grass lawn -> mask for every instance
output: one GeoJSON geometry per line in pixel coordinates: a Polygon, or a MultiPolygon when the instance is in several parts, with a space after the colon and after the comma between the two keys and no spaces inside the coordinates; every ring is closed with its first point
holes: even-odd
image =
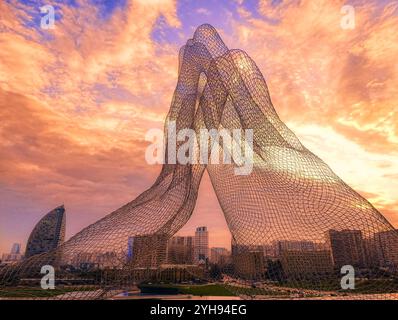
{"type": "Polygon", "coordinates": [[[143,293],[160,294],[188,294],[196,296],[225,296],[248,295],[267,295],[284,296],[289,294],[287,293],[273,290],[269,290],[257,288],[240,287],[231,285],[212,284],[196,285],[188,285],[166,284],[144,284],[139,286],[139,287],[143,293]]]}
{"type": "Polygon", "coordinates": [[[225,285],[226,288],[237,295],[245,295],[252,296],[256,295],[271,296],[286,296],[290,293],[270,289],[260,288],[239,287],[237,286],[225,285]]]}
{"type": "Polygon", "coordinates": [[[138,286],[143,293],[157,294],[189,294],[199,296],[234,296],[235,294],[225,288],[225,286],[218,284],[189,285],[167,284],[143,284],[138,286]]]}

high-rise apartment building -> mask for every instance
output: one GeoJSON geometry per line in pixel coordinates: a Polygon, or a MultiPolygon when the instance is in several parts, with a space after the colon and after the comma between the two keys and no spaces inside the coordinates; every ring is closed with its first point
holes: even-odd
{"type": "Polygon", "coordinates": [[[299,251],[297,250],[287,250],[282,252],[281,257],[281,262],[284,273],[286,277],[291,278],[301,278],[305,277],[313,279],[320,278],[327,274],[331,273],[333,270],[333,265],[331,256],[330,251],[326,250],[318,250],[320,251],[312,250],[299,251]]]}
{"type": "Polygon", "coordinates": [[[56,248],[63,243],[65,236],[65,222],[66,218],[65,209],[63,205],[56,208],[45,215],[36,225],[30,235],[26,247],[25,258],[28,258],[34,255],[42,253],[48,252],[56,248]]]}
{"type": "Polygon", "coordinates": [[[20,254],[20,252],[21,244],[19,243],[14,243],[11,250],[11,254],[20,254]]]}
{"type": "Polygon", "coordinates": [[[209,251],[208,242],[209,236],[208,232],[207,227],[203,226],[197,228],[195,233],[194,248],[194,263],[205,263],[206,261],[209,257],[209,251]]]}
{"type": "Polygon", "coordinates": [[[160,235],[154,234],[156,235],[141,235],[129,237],[128,241],[127,256],[127,261],[135,267],[139,267],[148,268],[158,267],[166,262],[167,252],[167,235],[160,234],[160,235]]]}
{"type": "Polygon", "coordinates": [[[285,251],[314,251],[316,247],[314,242],[305,240],[277,240],[279,241],[275,241],[275,251],[277,256],[279,256],[285,251]]]}
{"type": "Polygon", "coordinates": [[[194,238],[191,236],[174,236],[168,241],[167,250],[167,262],[170,264],[193,264],[194,250],[194,238]]]}
{"type": "Polygon", "coordinates": [[[10,253],[6,253],[2,255],[2,263],[7,264],[12,264],[17,262],[21,260],[22,258],[20,251],[21,244],[17,243],[14,243],[12,246],[11,251],[10,253]]]}
{"type": "Polygon", "coordinates": [[[221,266],[224,265],[229,262],[230,254],[230,253],[226,248],[218,247],[214,247],[210,249],[210,261],[221,266]]]}
{"type": "Polygon", "coordinates": [[[364,244],[361,230],[343,230],[339,231],[335,230],[329,230],[327,233],[327,241],[329,245],[331,252],[333,261],[336,268],[340,268],[345,265],[351,265],[355,267],[364,267],[366,264],[366,260],[364,244]]]}
{"type": "Polygon", "coordinates": [[[398,265],[398,230],[389,230],[380,232],[379,232],[374,235],[375,253],[375,258],[378,260],[378,264],[383,266],[394,267],[396,268],[398,265]]]}

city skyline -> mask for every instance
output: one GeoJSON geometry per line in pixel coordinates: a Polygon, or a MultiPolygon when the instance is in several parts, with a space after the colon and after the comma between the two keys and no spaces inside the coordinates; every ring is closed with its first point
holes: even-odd
{"type": "MultiPolygon", "coordinates": [[[[146,235],[129,237],[127,241],[127,251],[121,254],[126,254],[126,261],[139,263],[143,266],[158,267],[166,264],[179,265],[177,264],[200,265],[207,261],[221,265],[225,263],[224,257],[244,254],[242,262],[247,266],[247,254],[251,252],[261,253],[263,259],[279,259],[287,273],[294,274],[316,273],[318,269],[332,271],[332,265],[339,268],[348,263],[359,268],[382,266],[397,268],[398,263],[398,252],[396,247],[392,245],[396,235],[396,230],[376,232],[365,237],[360,230],[350,229],[335,230],[331,229],[326,232],[324,240],[312,241],[304,238],[286,239],[276,239],[270,242],[259,244],[234,244],[233,240],[228,247],[215,247],[209,245],[209,233],[206,226],[197,226],[194,233],[182,236],[177,234],[168,239],[160,235],[146,235]],[[153,241],[159,248],[154,255],[147,256],[147,252],[150,251],[153,241]],[[302,257],[303,266],[297,267],[297,262],[302,257]],[[309,260],[315,265],[307,269],[309,260]],[[220,258],[224,262],[220,263],[220,258]]],[[[27,257],[26,252],[21,252],[21,243],[13,243],[9,253],[3,253],[1,261],[5,263],[14,263],[57,247],[63,240],[63,236],[54,234],[57,230],[63,234],[65,233],[64,206],[60,206],[46,214],[38,223],[30,234],[31,242],[35,241],[44,242],[38,245],[36,250],[31,247],[27,257]],[[55,228],[56,224],[62,224],[62,228],[55,228]],[[48,244],[49,237],[53,238],[48,244]]],[[[77,265],[99,262],[105,265],[110,262],[109,258],[116,258],[120,253],[114,252],[82,252],[76,259],[77,265]]],[[[265,265],[261,264],[261,268],[266,270],[265,265]]]]}
{"type": "MultiPolygon", "coordinates": [[[[37,28],[27,29],[22,19],[38,20],[34,10],[24,3],[1,2],[0,7],[8,27],[0,36],[16,58],[27,51],[34,56],[29,63],[16,60],[0,49],[1,61],[8,61],[0,68],[6,79],[1,81],[1,114],[6,121],[0,124],[3,131],[1,165],[8,169],[1,177],[0,226],[0,252],[7,252],[14,241],[26,244],[28,235],[43,213],[64,202],[69,212],[66,239],[136,196],[150,185],[159,168],[145,164],[143,134],[148,127],[162,127],[176,78],[177,60],[174,53],[200,21],[208,20],[221,31],[228,44],[245,48],[257,62],[267,78],[273,100],[280,114],[308,147],[322,158],[326,158],[335,172],[367,198],[397,227],[397,170],[398,164],[395,104],[398,79],[393,57],[397,55],[397,36],[387,29],[397,20],[396,7],[375,1],[357,4],[357,29],[345,33],[332,25],[339,24],[341,3],[321,2],[325,8],[322,12],[308,4],[273,7],[262,1],[255,5],[238,2],[228,5],[211,2],[199,5],[173,1],[148,6],[138,0],[133,6],[93,7],[83,3],[85,15],[80,23],[86,27],[87,33],[79,38],[73,23],[78,8],[64,4],[59,4],[64,16],[53,33],[63,40],[51,42],[37,28]],[[112,33],[120,42],[94,47],[91,41],[93,32],[100,38],[112,33]],[[131,41],[144,43],[144,58],[128,48],[131,41]],[[147,79],[146,85],[139,84],[130,73],[123,73],[120,69],[135,70],[147,79]],[[218,9],[231,15],[221,23],[211,12],[218,9]],[[315,44],[308,35],[314,27],[321,35],[315,44]],[[152,71],[143,59],[154,60],[159,71],[152,71]],[[63,62],[56,72],[55,47],[63,62]],[[73,79],[78,79],[83,85],[78,96],[73,79]],[[31,13],[30,17],[18,18],[14,12],[31,13]],[[114,63],[116,51],[120,52],[121,65],[114,63]],[[266,16],[281,21],[275,25],[267,22],[266,16]],[[135,26],[138,16],[142,18],[139,33],[135,26]],[[117,24],[125,14],[128,18],[126,24],[117,24]],[[253,43],[265,43],[260,49],[248,41],[249,37],[253,43]],[[192,19],[188,14],[200,12],[198,18],[192,19]],[[48,63],[52,72],[43,72],[48,63]],[[286,50],[292,54],[291,59],[285,55],[286,50]],[[326,47],[333,52],[329,55],[325,53],[326,47]],[[21,106],[15,114],[14,105],[21,106]],[[308,48],[298,45],[308,42],[308,48]],[[13,126],[3,127],[7,121],[13,126]],[[294,60],[303,57],[299,64],[294,60]],[[116,156],[113,147],[120,151],[116,156]],[[15,80],[7,84],[7,78],[15,80]],[[315,21],[313,26],[306,21],[315,21]]],[[[185,235],[206,220],[212,221],[209,230],[215,237],[214,246],[230,243],[230,236],[213,190],[206,174],[200,187],[198,203],[192,218],[180,232],[185,235]]]]}

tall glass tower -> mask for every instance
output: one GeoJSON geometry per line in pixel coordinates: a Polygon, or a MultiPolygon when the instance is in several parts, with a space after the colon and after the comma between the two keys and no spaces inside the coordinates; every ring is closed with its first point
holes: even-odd
{"type": "Polygon", "coordinates": [[[65,222],[66,218],[65,209],[63,205],[56,208],[48,213],[37,223],[29,237],[26,248],[25,258],[28,258],[34,255],[42,253],[48,252],[56,248],[64,242],[65,234],[65,222]]]}

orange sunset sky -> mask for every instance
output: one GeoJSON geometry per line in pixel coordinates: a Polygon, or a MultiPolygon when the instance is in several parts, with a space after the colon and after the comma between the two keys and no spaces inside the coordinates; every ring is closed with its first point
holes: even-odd
{"type": "MultiPolygon", "coordinates": [[[[266,79],[275,108],[281,118],[296,134],[305,146],[321,158],[346,182],[370,201],[394,225],[398,227],[398,2],[378,0],[349,1],[329,0],[285,1],[205,0],[201,1],[165,0],[101,1],[97,0],[37,1],[2,0],[0,4],[0,253],[8,252],[15,241],[25,244],[33,227],[44,214],[63,203],[67,212],[66,229],[68,238],[86,226],[133,199],[152,184],[161,168],[148,165],[145,160],[145,133],[152,128],[162,128],[177,80],[178,51],[201,23],[210,23],[218,30],[228,47],[244,49],[256,62],[266,79]],[[55,9],[55,29],[40,29],[40,6],[51,3],[55,9]],[[355,8],[355,29],[341,29],[342,8],[347,3],[355,8]]],[[[192,235],[196,226],[205,225],[210,229],[210,246],[230,247],[230,236],[218,202],[206,174],[201,185],[197,205],[191,219],[179,233],[192,235]]]]}

